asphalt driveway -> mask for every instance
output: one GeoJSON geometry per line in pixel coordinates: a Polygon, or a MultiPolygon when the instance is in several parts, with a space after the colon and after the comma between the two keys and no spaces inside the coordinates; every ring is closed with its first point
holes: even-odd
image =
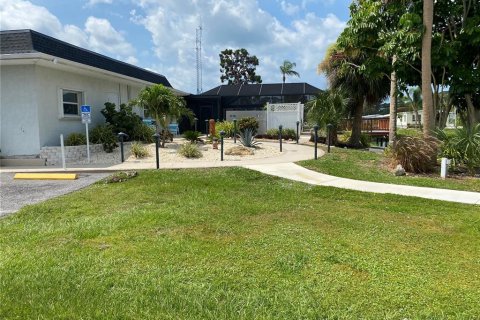
{"type": "Polygon", "coordinates": [[[13,180],[14,173],[0,173],[0,217],[13,213],[17,211],[24,206],[44,201],[48,199],[69,193],[81,189],[111,174],[112,173],[82,173],[77,180],[13,180]]]}

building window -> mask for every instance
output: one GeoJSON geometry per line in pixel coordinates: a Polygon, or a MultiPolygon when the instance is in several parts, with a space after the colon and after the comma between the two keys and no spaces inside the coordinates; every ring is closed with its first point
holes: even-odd
{"type": "Polygon", "coordinates": [[[63,116],[67,117],[70,116],[79,116],[80,114],[80,107],[83,103],[83,93],[79,91],[77,91],[62,89],[62,108],[63,116]]]}

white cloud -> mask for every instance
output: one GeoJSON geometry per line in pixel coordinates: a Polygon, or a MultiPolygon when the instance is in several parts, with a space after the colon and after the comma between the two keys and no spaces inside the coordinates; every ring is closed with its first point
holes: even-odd
{"type": "Polygon", "coordinates": [[[288,15],[293,15],[297,14],[300,10],[300,7],[289,2],[283,1],[281,1],[281,7],[284,12],[288,15]]]}
{"type": "MultiPolygon", "coordinates": [[[[131,14],[131,21],[144,26],[150,32],[154,46],[152,50],[159,60],[152,68],[167,76],[170,82],[181,90],[195,92],[196,86],[195,47],[195,30],[202,20],[203,27],[203,89],[207,90],[220,84],[219,60],[218,55],[225,48],[244,48],[259,58],[260,64],[256,72],[261,75],[264,82],[281,82],[279,67],[285,59],[295,62],[302,79],[292,78],[286,81],[305,81],[321,87],[325,81],[316,74],[316,66],[321,60],[329,44],[335,41],[339,33],[343,30],[345,23],[332,14],[321,17],[310,12],[286,26],[269,13],[262,10],[256,0],[212,0],[206,1],[180,0],[141,0],[138,7],[131,14]]],[[[306,0],[301,4],[305,6],[314,0],[306,0]]],[[[289,2],[284,1],[286,8],[289,2]]]]}
{"type": "Polygon", "coordinates": [[[88,1],[85,6],[87,7],[91,7],[101,3],[104,4],[112,4],[113,0],[88,0],[88,1]]]}
{"type": "Polygon", "coordinates": [[[56,16],[43,7],[35,5],[28,1],[18,0],[0,0],[0,26],[2,30],[23,29],[31,29],[54,37],[76,45],[82,47],[120,59],[124,59],[135,64],[139,62],[135,57],[135,50],[131,44],[126,40],[124,35],[113,27],[108,20],[88,16],[83,29],[71,24],[63,25],[56,16]]]}
{"type": "Polygon", "coordinates": [[[111,54],[116,54],[120,56],[128,56],[134,54],[134,49],[131,44],[127,42],[122,34],[114,29],[108,20],[92,17],[88,17],[85,26],[85,32],[88,36],[88,40],[89,48],[95,51],[111,54]]]}

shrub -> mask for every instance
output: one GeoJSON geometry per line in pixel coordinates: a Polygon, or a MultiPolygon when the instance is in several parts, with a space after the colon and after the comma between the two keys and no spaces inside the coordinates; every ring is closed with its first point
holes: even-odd
{"type": "MultiPolygon", "coordinates": [[[[342,145],[343,145],[347,144],[351,136],[351,131],[344,131],[343,133],[338,135],[338,142],[342,145]]],[[[368,148],[370,145],[371,139],[369,135],[367,134],[362,132],[360,136],[360,141],[363,147],[368,148]]]]}
{"type": "Polygon", "coordinates": [[[155,129],[143,123],[140,123],[135,126],[133,130],[132,140],[141,141],[145,143],[151,143],[155,142],[155,140],[153,136],[155,133],[155,129]]]}
{"type": "Polygon", "coordinates": [[[279,129],[275,128],[270,128],[272,129],[268,129],[265,136],[266,136],[267,139],[278,139],[279,131],[279,129]]]}
{"type": "Polygon", "coordinates": [[[148,150],[145,145],[144,145],[139,142],[136,141],[132,143],[131,147],[131,151],[133,155],[137,158],[143,158],[149,156],[150,154],[148,150]]]}
{"type": "Polygon", "coordinates": [[[285,128],[287,129],[282,129],[282,138],[285,140],[296,140],[296,132],[295,130],[290,128],[285,128]]]}
{"type": "Polygon", "coordinates": [[[89,138],[90,142],[97,144],[102,144],[104,151],[108,153],[112,152],[117,146],[117,138],[113,132],[112,126],[108,125],[100,125],[90,130],[89,134],[89,138]]]}
{"type": "Polygon", "coordinates": [[[202,153],[201,152],[196,144],[191,142],[188,142],[184,144],[179,148],[179,154],[187,158],[198,158],[202,157],[202,153]]]}
{"type": "Polygon", "coordinates": [[[183,135],[184,138],[189,141],[193,143],[194,143],[198,140],[201,135],[201,133],[197,131],[185,131],[183,135]]]}
{"type": "Polygon", "coordinates": [[[234,136],[234,125],[233,121],[222,121],[216,123],[215,128],[216,133],[220,133],[218,132],[223,131],[225,132],[225,137],[230,137],[230,138],[234,136]]]}
{"type": "Polygon", "coordinates": [[[86,141],[87,142],[85,134],[81,133],[72,133],[68,135],[65,141],[65,145],[67,146],[71,146],[86,145],[86,141]]]}
{"type": "Polygon", "coordinates": [[[142,124],[142,120],[138,115],[133,112],[132,106],[124,104],[120,105],[119,111],[116,110],[116,105],[113,103],[107,102],[104,104],[105,108],[100,111],[105,118],[105,120],[108,124],[112,125],[114,133],[117,134],[120,132],[126,133],[129,137],[125,137],[128,139],[133,139],[134,135],[134,128],[138,125],[142,124]]]}
{"type": "Polygon", "coordinates": [[[257,133],[259,126],[258,120],[254,117],[247,117],[245,118],[241,118],[238,122],[238,127],[240,132],[243,131],[245,131],[247,129],[251,129],[253,134],[255,135],[257,133]]]}
{"type": "Polygon", "coordinates": [[[260,143],[256,141],[255,140],[255,136],[254,132],[251,128],[247,128],[240,132],[239,136],[241,144],[246,147],[255,147],[260,143]]]}
{"type": "Polygon", "coordinates": [[[436,164],[436,157],[438,144],[438,140],[432,139],[427,140],[421,137],[404,136],[397,138],[397,139],[393,147],[391,144],[387,150],[387,156],[391,159],[393,167],[400,163],[407,172],[424,173],[434,170],[433,169],[436,164]]]}
{"type": "Polygon", "coordinates": [[[453,131],[440,130],[436,131],[437,138],[442,142],[440,149],[440,156],[451,159],[453,166],[458,166],[462,164],[466,166],[470,173],[474,173],[476,167],[480,167],[480,124],[478,124],[472,128],[462,127],[464,128],[459,128],[453,131]]]}
{"type": "Polygon", "coordinates": [[[361,133],[360,137],[360,141],[362,145],[366,148],[368,148],[370,145],[371,139],[369,135],[365,133],[361,133]]]}

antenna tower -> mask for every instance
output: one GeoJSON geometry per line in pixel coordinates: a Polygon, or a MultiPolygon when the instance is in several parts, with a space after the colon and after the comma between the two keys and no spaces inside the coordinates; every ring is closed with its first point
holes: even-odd
{"type": "Polygon", "coordinates": [[[202,25],[200,25],[196,30],[196,65],[197,87],[197,94],[199,94],[203,92],[202,83],[203,79],[202,78],[202,25]]]}

